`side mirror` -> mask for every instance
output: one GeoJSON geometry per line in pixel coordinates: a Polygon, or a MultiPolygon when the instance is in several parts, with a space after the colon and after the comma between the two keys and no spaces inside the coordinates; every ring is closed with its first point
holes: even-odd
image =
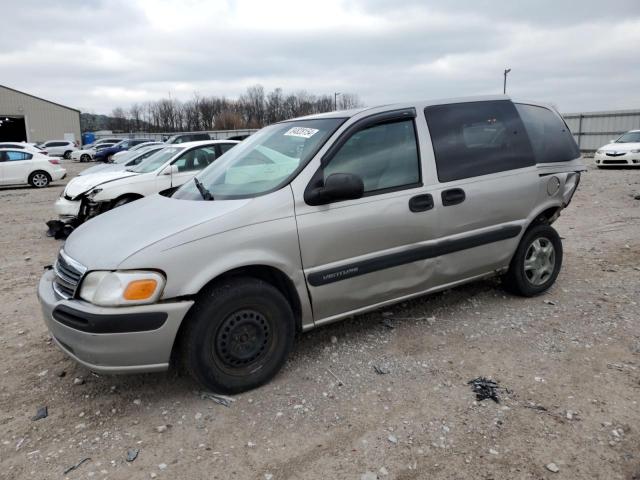
{"type": "Polygon", "coordinates": [[[179,170],[177,165],[173,164],[165,168],[162,173],[164,175],[172,175],[177,174],[179,170]]]}
{"type": "Polygon", "coordinates": [[[348,173],[335,173],[330,175],[325,179],[324,184],[311,190],[306,197],[307,204],[316,205],[322,205],[338,201],[362,198],[364,191],[364,185],[362,179],[356,175],[348,173]]]}

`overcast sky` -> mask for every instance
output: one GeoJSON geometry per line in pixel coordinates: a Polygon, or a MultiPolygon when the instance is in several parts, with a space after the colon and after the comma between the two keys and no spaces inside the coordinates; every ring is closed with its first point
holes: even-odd
{"type": "Polygon", "coordinates": [[[459,0],[455,1],[383,0],[226,0],[3,0],[0,54],[0,84],[91,112],[108,114],[115,107],[168,96],[185,100],[194,94],[236,97],[249,85],[260,83],[268,90],[281,86],[285,91],[305,90],[315,93],[356,92],[367,105],[407,100],[501,93],[504,67],[509,67],[508,92],[512,97],[553,102],[564,112],[613,109],[640,108],[640,0],[551,0],[521,1],[459,0]]]}

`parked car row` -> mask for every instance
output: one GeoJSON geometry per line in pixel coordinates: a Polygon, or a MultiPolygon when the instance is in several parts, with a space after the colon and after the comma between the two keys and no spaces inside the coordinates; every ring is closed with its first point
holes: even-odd
{"type": "Polygon", "coordinates": [[[204,141],[168,145],[130,169],[81,176],[70,181],[56,207],[60,215],[92,219],[71,232],[52,269],[45,272],[37,288],[45,321],[55,343],[68,355],[95,372],[128,373],[165,370],[176,359],[206,388],[230,394],[254,388],[270,380],[284,364],[298,332],[408,299],[498,274],[508,290],[527,297],[539,294],[552,287],[562,267],[562,239],[551,225],[570,203],[585,168],[578,148],[562,117],[549,105],[512,102],[506,95],[442,101],[407,103],[302,117],[267,126],[235,147],[227,141],[204,141]]]}

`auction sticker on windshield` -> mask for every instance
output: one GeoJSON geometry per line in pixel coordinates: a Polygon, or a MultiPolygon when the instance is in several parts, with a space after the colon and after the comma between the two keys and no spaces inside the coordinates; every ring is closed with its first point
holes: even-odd
{"type": "Polygon", "coordinates": [[[318,129],[302,127],[293,127],[283,134],[286,136],[293,136],[305,138],[310,138],[319,131],[318,129]]]}

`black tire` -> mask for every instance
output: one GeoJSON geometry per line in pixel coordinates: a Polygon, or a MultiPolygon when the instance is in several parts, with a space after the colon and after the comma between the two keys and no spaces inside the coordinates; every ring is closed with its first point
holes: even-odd
{"type": "Polygon", "coordinates": [[[556,230],[547,224],[538,223],[530,227],[523,236],[511,262],[508,272],[503,276],[503,283],[506,289],[512,293],[522,296],[531,297],[543,293],[553,285],[561,269],[563,256],[562,242],[556,230]],[[542,262],[543,255],[540,255],[540,259],[536,259],[534,244],[537,240],[545,249],[549,244],[553,249],[553,258],[547,258],[548,262],[542,262]],[[541,259],[540,267],[535,270],[528,270],[524,262],[535,263],[541,259]],[[545,263],[549,266],[539,278],[535,275],[543,270],[545,263]],[[549,271],[551,264],[553,269],[549,271]]]}
{"type": "Polygon", "coordinates": [[[90,162],[91,160],[91,159],[90,155],[86,154],[82,154],[80,158],[80,162],[90,162]]]}
{"type": "Polygon", "coordinates": [[[69,159],[71,155],[71,151],[65,151],[63,155],[63,158],[68,160],[69,159]]]}
{"type": "Polygon", "coordinates": [[[35,171],[30,174],[28,181],[31,186],[35,188],[44,188],[48,186],[51,181],[51,177],[47,172],[43,171],[35,171]]]}
{"type": "Polygon", "coordinates": [[[284,364],[293,345],[295,334],[295,321],[291,307],[280,291],[264,281],[248,277],[237,277],[222,281],[201,294],[190,312],[181,336],[180,350],[184,366],[193,378],[208,389],[221,393],[234,394],[255,388],[271,380],[284,364]]]}
{"type": "Polygon", "coordinates": [[[113,209],[134,201],[138,199],[137,197],[126,196],[118,199],[114,202],[111,208],[113,209]]]}

